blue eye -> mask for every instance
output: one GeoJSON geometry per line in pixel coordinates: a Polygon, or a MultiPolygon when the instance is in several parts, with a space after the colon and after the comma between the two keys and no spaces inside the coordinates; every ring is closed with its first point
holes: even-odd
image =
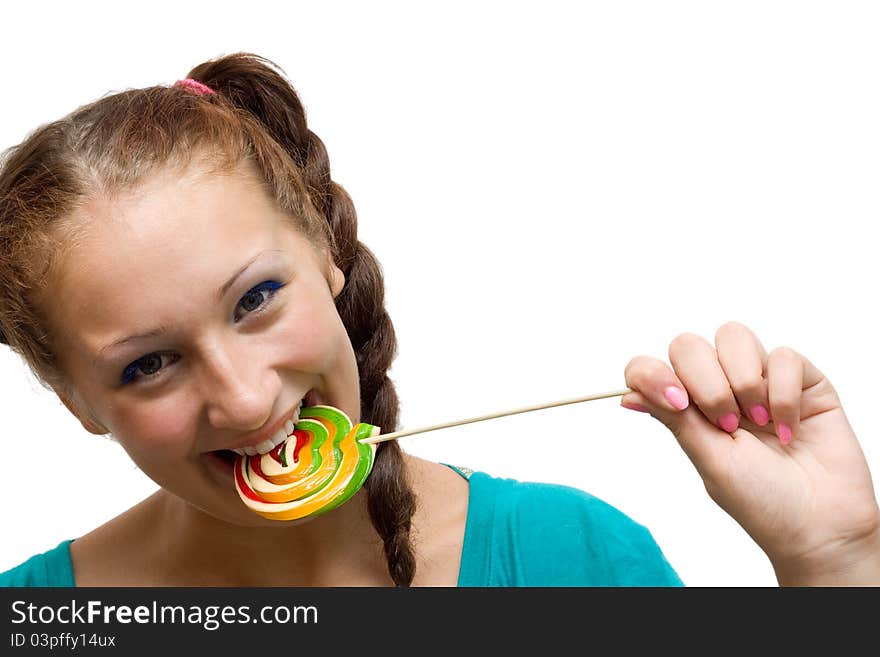
{"type": "Polygon", "coordinates": [[[249,313],[256,311],[261,312],[265,309],[267,302],[271,300],[277,290],[284,286],[282,283],[270,280],[261,283],[246,293],[239,302],[239,306],[243,307],[249,313]]]}
{"type": "MultiPolygon", "coordinates": [[[[162,367],[163,354],[159,352],[153,352],[142,357],[128,365],[123,371],[120,381],[123,385],[156,377],[156,372],[161,371],[162,367]]],[[[247,292],[240,300],[237,307],[242,307],[249,314],[258,314],[264,311],[278,290],[283,287],[282,283],[270,280],[261,283],[247,292]]],[[[179,356],[173,356],[173,361],[177,360],[179,356]]],[[[235,322],[240,321],[237,316],[235,322]]]]}
{"type": "Polygon", "coordinates": [[[121,379],[123,385],[142,379],[147,379],[152,377],[156,371],[160,370],[162,363],[162,354],[158,353],[152,353],[144,356],[126,367],[123,372],[121,379]],[[144,373],[140,376],[137,375],[138,370],[144,373]]]}

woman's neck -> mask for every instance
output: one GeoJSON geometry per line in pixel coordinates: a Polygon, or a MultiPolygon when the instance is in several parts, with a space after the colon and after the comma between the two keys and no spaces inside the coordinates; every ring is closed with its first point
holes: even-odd
{"type": "Polygon", "coordinates": [[[366,501],[366,491],[362,489],[345,504],[327,514],[298,525],[261,528],[236,526],[216,519],[165,491],[157,492],[160,534],[157,539],[170,571],[166,574],[169,580],[194,580],[215,586],[372,586],[391,585],[381,541],[370,521],[366,501]]]}

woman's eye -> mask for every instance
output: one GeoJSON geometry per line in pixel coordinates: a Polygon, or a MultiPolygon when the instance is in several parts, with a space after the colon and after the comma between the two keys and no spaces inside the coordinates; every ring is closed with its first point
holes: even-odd
{"type": "MultiPolygon", "coordinates": [[[[261,283],[247,292],[240,300],[238,306],[244,309],[247,313],[262,312],[274,296],[278,289],[284,286],[282,283],[270,280],[261,283]]],[[[238,316],[235,321],[238,321],[238,316]]]]}
{"type": "MultiPolygon", "coordinates": [[[[156,376],[156,372],[161,371],[163,360],[163,356],[166,358],[172,358],[169,355],[156,352],[144,356],[126,367],[123,372],[120,382],[124,385],[144,379],[148,379],[156,376]]],[[[174,356],[174,361],[178,358],[174,356]]]]}

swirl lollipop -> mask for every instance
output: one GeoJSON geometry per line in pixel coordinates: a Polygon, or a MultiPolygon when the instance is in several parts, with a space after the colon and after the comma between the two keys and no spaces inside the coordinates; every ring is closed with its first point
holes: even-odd
{"type": "Polygon", "coordinates": [[[624,395],[634,390],[626,389],[536,405],[415,429],[406,430],[380,435],[380,427],[360,422],[354,428],[345,412],[330,406],[316,405],[302,409],[292,436],[266,454],[235,458],[235,485],[241,499],[255,513],[273,520],[293,520],[323,513],[343,504],[361,487],[372,469],[377,444],[407,436],[506,416],[576,403],[624,395]]]}
{"type": "Polygon", "coordinates": [[[282,521],[289,521],[322,514],[346,502],[361,488],[372,468],[377,445],[360,443],[361,439],[377,436],[381,428],[365,423],[359,423],[353,427],[350,419],[342,410],[326,405],[316,405],[302,408],[292,435],[287,440],[265,454],[249,456],[237,456],[234,468],[236,489],[243,503],[255,513],[265,518],[282,521]]]}

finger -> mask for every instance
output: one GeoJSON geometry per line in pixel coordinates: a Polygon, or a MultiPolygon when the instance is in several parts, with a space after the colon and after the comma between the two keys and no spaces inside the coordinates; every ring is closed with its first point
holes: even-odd
{"type": "Polygon", "coordinates": [[[718,357],[714,347],[703,338],[691,333],[684,333],[675,338],[670,345],[669,352],[670,360],[677,376],[685,385],[687,390],[697,406],[711,423],[728,433],[734,433],[739,425],[740,410],[725,373],[718,361],[718,357]]]}
{"type": "Polygon", "coordinates": [[[709,480],[716,480],[720,478],[725,466],[729,461],[729,452],[734,444],[729,435],[708,422],[700,410],[693,405],[683,411],[667,410],[664,406],[659,406],[639,392],[631,392],[622,397],[621,406],[638,410],[644,409],[669,429],[684,452],[703,478],[709,480]]]}
{"type": "Polygon", "coordinates": [[[767,383],[765,376],[767,368],[767,352],[753,332],[745,326],[736,322],[728,322],[719,328],[715,337],[716,351],[719,362],[740,409],[744,411],[753,422],[762,427],[768,424],[769,418],[767,383]]]}
{"type": "Polygon", "coordinates": [[[627,386],[633,390],[639,392],[652,404],[670,411],[681,411],[688,407],[689,401],[686,389],[682,382],[668,365],[660,360],[649,356],[636,356],[626,365],[624,375],[627,386]]]}
{"type": "Polygon", "coordinates": [[[670,430],[684,452],[704,478],[716,479],[729,461],[728,454],[734,443],[728,434],[708,421],[699,408],[688,404],[687,390],[680,379],[667,363],[653,357],[637,356],[628,363],[625,369],[626,384],[634,391],[621,397],[621,405],[636,405],[644,408],[670,430]],[[682,396],[682,408],[678,410],[669,398],[675,400],[677,394],[682,396]]]}
{"type": "MultiPolygon", "coordinates": [[[[781,443],[786,446],[799,431],[802,392],[805,387],[810,387],[807,381],[815,377],[805,377],[805,359],[796,352],[786,347],[780,347],[771,352],[768,359],[768,394],[771,414],[781,443]]],[[[816,381],[821,380],[821,374],[816,381]]]]}

